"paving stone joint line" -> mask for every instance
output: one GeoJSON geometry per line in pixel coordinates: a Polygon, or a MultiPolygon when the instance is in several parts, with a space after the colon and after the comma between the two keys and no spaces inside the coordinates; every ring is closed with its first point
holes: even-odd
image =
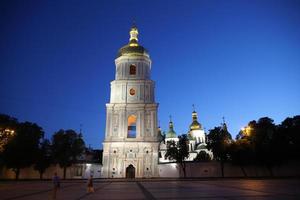
{"type": "Polygon", "coordinates": [[[279,195],[290,196],[295,197],[298,195],[294,195],[285,193],[280,193],[276,192],[276,193],[272,191],[273,192],[269,192],[255,189],[245,188],[243,188],[235,186],[231,186],[218,184],[214,183],[207,183],[207,185],[211,185],[215,186],[220,187],[232,188],[242,190],[251,191],[264,193],[270,196],[274,196],[279,195]]]}
{"type": "Polygon", "coordinates": [[[156,199],[152,194],[152,193],[145,188],[140,182],[136,182],[139,187],[143,193],[147,200],[156,200],[156,199]]]}

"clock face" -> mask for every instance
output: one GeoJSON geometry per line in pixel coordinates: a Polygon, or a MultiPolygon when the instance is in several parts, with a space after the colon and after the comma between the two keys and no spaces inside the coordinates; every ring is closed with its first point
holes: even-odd
{"type": "Polygon", "coordinates": [[[129,92],[131,96],[132,95],[135,95],[135,91],[132,87],[129,92]]]}

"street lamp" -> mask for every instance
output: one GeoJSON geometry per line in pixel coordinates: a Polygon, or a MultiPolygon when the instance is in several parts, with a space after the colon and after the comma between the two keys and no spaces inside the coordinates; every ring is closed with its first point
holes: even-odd
{"type": "Polygon", "coordinates": [[[15,131],[11,129],[5,128],[7,129],[2,130],[4,129],[0,130],[0,151],[1,153],[4,149],[4,147],[8,142],[15,134],[15,131]]]}
{"type": "Polygon", "coordinates": [[[245,126],[247,127],[242,127],[241,130],[242,131],[244,136],[250,136],[252,128],[250,127],[252,126],[245,126]]]}

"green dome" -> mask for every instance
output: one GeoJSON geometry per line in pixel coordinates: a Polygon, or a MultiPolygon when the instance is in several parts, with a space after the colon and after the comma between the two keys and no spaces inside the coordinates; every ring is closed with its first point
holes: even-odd
{"type": "Polygon", "coordinates": [[[168,131],[166,134],[166,138],[176,138],[177,136],[176,137],[176,132],[174,131],[168,131]]]}
{"type": "Polygon", "coordinates": [[[166,134],[166,138],[177,138],[176,132],[175,132],[173,127],[173,123],[171,120],[169,123],[169,129],[167,133],[166,134]]]}

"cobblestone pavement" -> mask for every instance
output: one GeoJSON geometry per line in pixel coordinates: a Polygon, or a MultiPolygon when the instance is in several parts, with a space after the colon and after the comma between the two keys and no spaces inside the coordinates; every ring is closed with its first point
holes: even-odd
{"type": "MultiPolygon", "coordinates": [[[[234,200],[246,199],[265,200],[277,199],[279,200],[300,199],[300,180],[294,179],[255,180],[234,179],[200,180],[138,180],[134,181],[114,180],[95,180],[95,192],[91,194],[86,194],[86,181],[68,181],[62,182],[61,187],[57,194],[57,200],[77,200],[81,199],[88,200],[111,199],[187,199],[234,200]]],[[[9,181],[0,182],[0,199],[5,200],[45,200],[52,199],[53,194],[51,181],[21,181],[17,182],[9,181]]]]}

